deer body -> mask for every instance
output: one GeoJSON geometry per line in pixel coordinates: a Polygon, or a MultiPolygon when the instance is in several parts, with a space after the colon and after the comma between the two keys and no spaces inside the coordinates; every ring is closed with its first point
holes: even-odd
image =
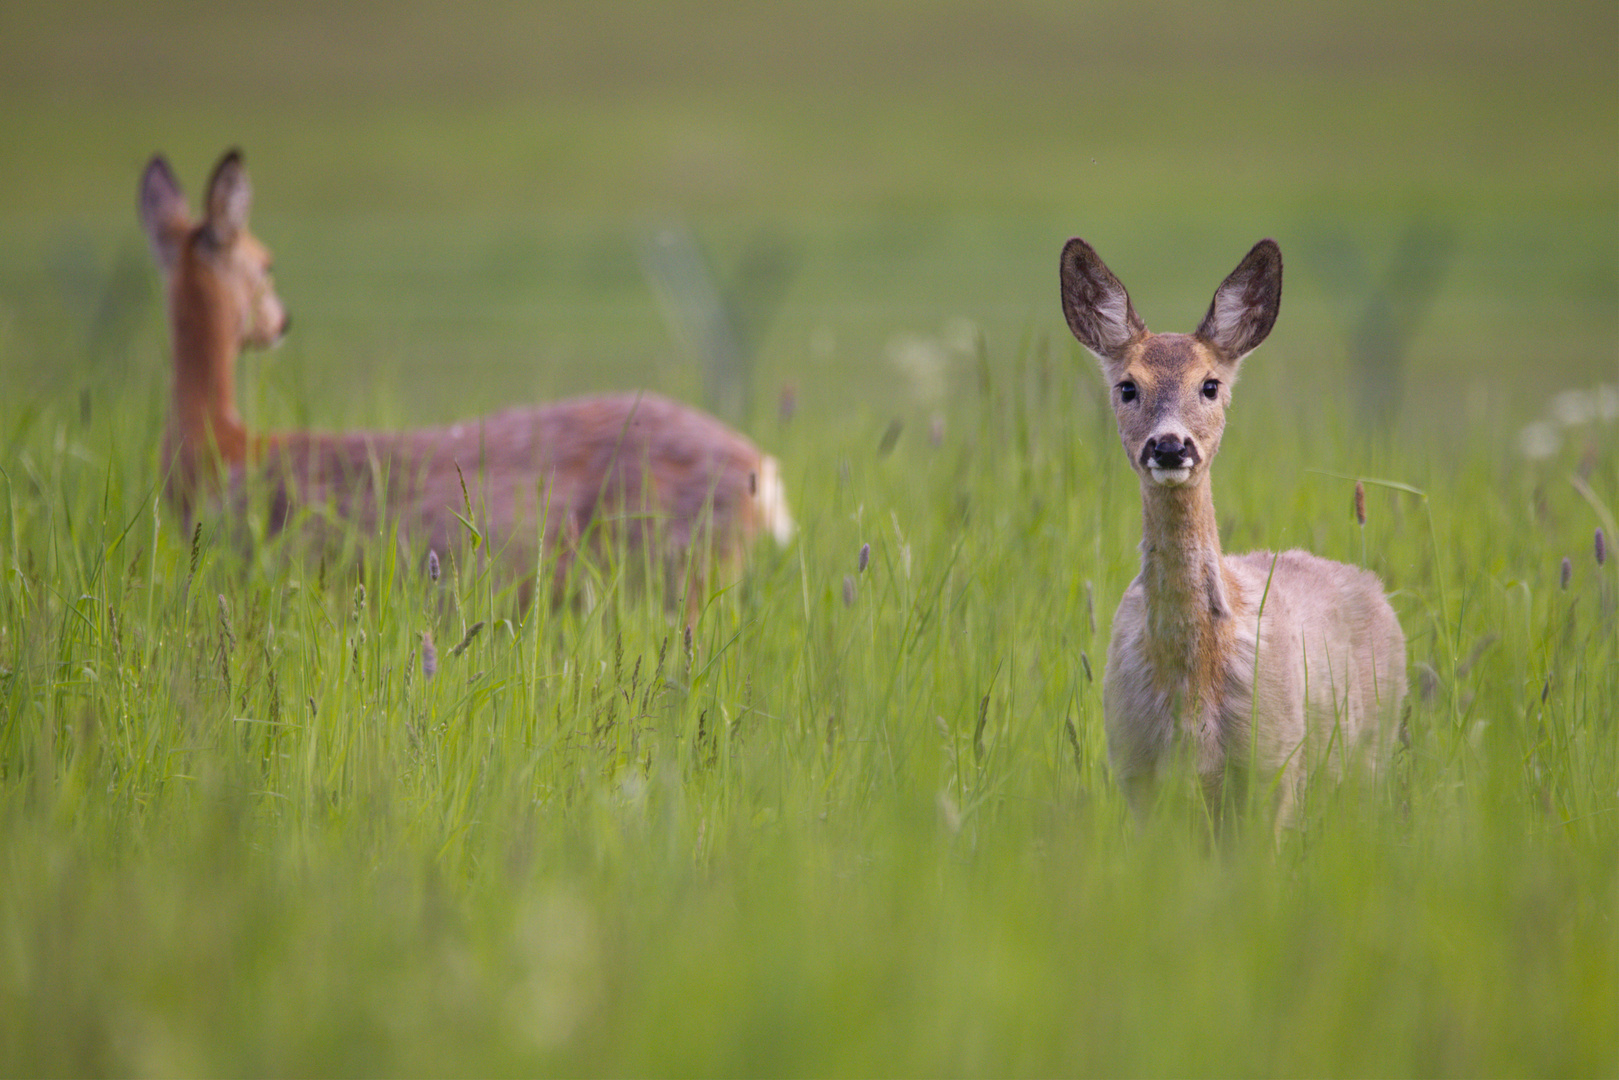
{"type": "Polygon", "coordinates": [[[223,157],[210,180],[204,219],[196,223],[164,158],[154,156],[141,178],[141,216],[164,276],[174,355],[174,388],[165,443],[169,498],[188,521],[199,502],[221,498],[223,480],[238,511],[256,495],[264,497],[269,531],[297,526],[320,543],[339,527],[369,533],[387,523],[417,558],[463,546],[474,526],[519,573],[532,573],[543,551],[557,552],[559,576],[579,544],[662,544],[658,558],[673,567],[695,543],[705,545],[700,571],[710,556],[738,557],[761,530],[785,543],[793,530],[776,461],[708,414],[653,394],[602,395],[505,410],[471,422],[407,431],[249,433],[235,408],[234,368],[242,347],[274,345],[289,323],[271,282],[269,253],[245,227],[251,192],[239,153],[223,157]]]}
{"type": "Polygon", "coordinates": [[[1111,763],[1138,814],[1149,808],[1158,780],[1182,747],[1190,757],[1215,815],[1226,798],[1226,782],[1275,781],[1277,824],[1290,823],[1300,789],[1318,769],[1337,775],[1353,752],[1380,746],[1405,694],[1405,638],[1375,574],[1299,551],[1228,556],[1221,551],[1210,484],[1209,464],[1219,447],[1230,390],[1242,358],[1268,336],[1280,304],[1281,256],[1273,241],[1261,241],[1221,286],[1195,334],[1151,334],[1136,314],[1124,288],[1083,240],[1074,239],[1063,249],[1061,278],[1064,312],[1077,339],[1099,357],[1110,384],[1120,435],[1141,484],[1143,515],[1140,574],[1128,587],[1115,616],[1104,682],[1104,714],[1111,763]]]}

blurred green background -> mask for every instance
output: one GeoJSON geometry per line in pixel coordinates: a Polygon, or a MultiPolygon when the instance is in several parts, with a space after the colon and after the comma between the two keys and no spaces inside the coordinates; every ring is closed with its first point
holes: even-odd
{"type": "Polygon", "coordinates": [[[297,330],[274,362],[248,369],[246,410],[263,424],[435,421],[512,400],[608,386],[650,386],[701,401],[701,357],[682,345],[679,311],[660,307],[649,251],[666,229],[704,257],[755,369],[741,421],[757,429],[785,383],[825,422],[874,424],[931,407],[973,378],[964,343],[981,329],[993,357],[1047,344],[1075,357],[1056,303],[1056,253],[1068,235],[1085,235],[1113,265],[1154,329],[1190,329],[1220,278],[1259,236],[1275,235],[1289,261],[1285,307],[1270,349],[1244,380],[1283,401],[1309,394],[1319,423],[1393,422],[1407,445],[1463,427],[1530,420],[1557,390],[1613,379],[1619,350],[1619,11],[1610,3],[823,3],[809,4],[11,3],[0,9],[0,340],[7,396],[164,394],[166,344],[155,280],[134,218],[136,176],[151,152],[167,152],[194,199],[220,151],[240,144],[256,181],[255,231],[271,245],[297,330]]]}

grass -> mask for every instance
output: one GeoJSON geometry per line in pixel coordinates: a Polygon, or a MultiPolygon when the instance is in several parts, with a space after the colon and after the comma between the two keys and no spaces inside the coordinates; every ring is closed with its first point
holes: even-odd
{"type": "MultiPolygon", "coordinates": [[[[1328,797],[1277,854],[1261,827],[1213,858],[1195,817],[1170,815],[1137,833],[1106,773],[1098,684],[1110,602],[1133,574],[1134,490],[1099,418],[1013,361],[1010,378],[952,421],[945,446],[826,447],[849,463],[796,476],[798,506],[821,508],[789,551],[761,550],[747,579],[702,612],[688,653],[668,610],[607,581],[595,605],[533,610],[516,623],[494,584],[460,568],[445,601],[424,578],[384,559],[354,572],[287,565],[272,548],[247,561],[211,526],[194,546],[152,504],[147,461],[128,465],[69,420],[44,419],[5,475],[10,551],[3,596],[4,930],[8,1072],[323,1072],[1603,1072],[1613,1063],[1619,832],[1613,564],[1595,565],[1575,490],[1552,471],[1558,515],[1531,540],[1490,520],[1517,513],[1502,476],[1475,464],[1417,496],[1372,486],[1366,531],[1412,644],[1412,743],[1384,785],[1328,797]],[[439,641],[437,677],[422,678],[420,634],[439,641]],[[1566,592],[1557,581],[1563,551],[1580,567],[1566,592]],[[450,649],[476,621],[486,626],[458,656],[450,649]]],[[[1275,500],[1318,526],[1317,549],[1351,558],[1359,543],[1346,481],[1305,473],[1271,486],[1248,440],[1222,452],[1217,506],[1275,500]]],[[[1590,479],[1612,490],[1611,458],[1590,479]]]]}
{"type": "Polygon", "coordinates": [[[1612,420],[1551,421],[1561,445],[1526,459],[1516,431],[1614,375],[1618,291],[1611,11],[1500,4],[1469,15],[1372,4],[1217,20],[1191,7],[1098,5],[1079,15],[1014,4],[999,19],[954,6],[929,24],[905,4],[768,21],[716,3],[703,19],[557,6],[539,28],[517,7],[451,25],[416,7],[379,37],[357,7],[326,24],[296,5],[272,26],[246,7],[6,8],[0,158],[0,980],[0,1071],[9,1074],[1612,1074],[1619,1070],[1619,566],[1592,553],[1619,495],[1612,420]],[[404,559],[300,561],[271,543],[244,551],[218,519],[189,536],[156,500],[167,359],[160,303],[132,217],[138,166],[163,146],[194,194],[213,155],[244,142],[295,333],[280,353],[243,366],[244,412],[264,427],[420,424],[587,387],[646,385],[696,400],[702,380],[662,320],[640,262],[647,232],[668,221],[689,226],[756,335],[752,396],[739,423],[781,458],[801,536],[784,551],[766,546],[691,628],[607,567],[585,603],[515,613],[501,581],[447,561],[438,585],[404,559]],[[1139,499],[1090,360],[1066,339],[1057,311],[1055,254],[1074,231],[1095,241],[1154,329],[1191,327],[1216,283],[1258,235],[1277,234],[1290,260],[1279,330],[1246,365],[1213,481],[1226,549],[1301,546],[1381,574],[1410,642],[1412,740],[1378,782],[1319,792],[1279,850],[1252,824],[1211,853],[1201,818],[1181,803],[1136,829],[1107,770],[1099,688],[1113,607],[1137,568],[1139,499]],[[1402,404],[1375,429],[1354,410],[1364,327],[1394,331],[1402,404]],[[1414,223],[1452,239],[1426,307],[1403,312],[1395,262],[1414,223]],[[792,268],[784,294],[770,298],[770,258],[792,268]],[[787,382],[800,403],[790,422],[775,407],[787,382]]]}

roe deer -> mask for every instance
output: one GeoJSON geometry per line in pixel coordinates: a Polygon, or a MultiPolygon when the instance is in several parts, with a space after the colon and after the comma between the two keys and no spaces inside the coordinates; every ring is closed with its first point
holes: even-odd
{"type": "Polygon", "coordinates": [[[1108,380],[1123,446],[1140,480],[1143,514],[1140,573],[1126,590],[1115,616],[1104,682],[1104,713],[1110,762],[1138,816],[1148,809],[1159,777],[1180,743],[1195,765],[1211,815],[1219,819],[1230,775],[1234,794],[1250,783],[1276,783],[1276,828],[1293,824],[1300,787],[1318,768],[1337,775],[1355,747],[1380,746],[1405,695],[1405,642],[1399,623],[1375,574],[1297,550],[1222,556],[1210,486],[1210,465],[1219,448],[1231,391],[1241,360],[1267,337],[1278,315],[1282,278],[1281,252],[1273,240],[1260,241],[1216,290],[1211,306],[1194,334],[1151,334],[1134,309],[1125,288],[1084,240],[1069,240],[1061,254],[1061,303],[1074,336],[1099,359],[1108,380]]]}
{"type": "Polygon", "coordinates": [[[699,576],[712,558],[737,559],[761,529],[785,544],[793,529],[776,460],[709,415],[652,394],[603,395],[510,409],[466,423],[401,432],[290,432],[253,435],[245,429],[234,400],[235,365],[242,347],[274,345],[285,334],[289,320],[271,282],[269,252],[246,228],[252,190],[240,154],[232,149],[218,162],[208,184],[203,219],[194,222],[175,176],[162,155],[154,156],[142,172],[139,213],[165,280],[173,353],[173,396],[165,443],[169,498],[189,525],[199,500],[215,499],[228,479],[233,507],[240,509],[246,493],[260,489],[269,496],[268,528],[278,532],[303,510],[302,528],[320,538],[325,515],[368,532],[387,522],[417,561],[458,546],[475,524],[494,552],[523,574],[532,574],[543,550],[557,554],[557,582],[585,537],[598,548],[616,540],[635,550],[656,539],[663,549],[650,554],[666,574],[678,570],[688,552],[699,576]]]}

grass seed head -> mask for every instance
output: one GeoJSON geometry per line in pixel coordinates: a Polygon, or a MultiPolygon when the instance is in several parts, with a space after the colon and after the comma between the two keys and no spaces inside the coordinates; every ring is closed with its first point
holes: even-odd
{"type": "Polygon", "coordinates": [[[431,680],[436,673],[438,666],[438,656],[430,630],[423,633],[421,645],[421,667],[425,679],[431,680]]]}
{"type": "Polygon", "coordinates": [[[438,582],[441,574],[440,562],[436,550],[430,549],[428,554],[427,565],[427,570],[430,581],[434,583],[438,582]]]}
{"type": "Polygon", "coordinates": [[[228,604],[223,594],[217,594],[219,619],[224,641],[228,646],[230,651],[234,651],[236,644],[236,640],[231,623],[228,604]]]}
{"type": "Polygon", "coordinates": [[[846,606],[851,608],[854,603],[856,596],[856,583],[853,575],[845,575],[843,579],[843,599],[846,606]]]}
{"type": "Polygon", "coordinates": [[[857,568],[860,573],[864,573],[868,565],[870,554],[870,543],[863,543],[859,551],[857,562],[857,568]]]}
{"type": "Polygon", "coordinates": [[[1594,552],[1596,561],[1599,566],[1605,564],[1606,552],[1606,548],[1605,535],[1603,530],[1600,526],[1595,530],[1594,543],[1594,552]]]}
{"type": "Polygon", "coordinates": [[[189,567],[189,574],[194,577],[197,571],[200,558],[200,551],[202,536],[202,523],[199,519],[194,528],[191,540],[189,567]]]}
{"type": "Polygon", "coordinates": [[[1569,587],[1572,575],[1572,563],[1570,558],[1566,556],[1561,560],[1560,577],[1560,585],[1561,589],[1566,591],[1569,587]]]}
{"type": "Polygon", "coordinates": [[[451,651],[450,656],[459,656],[466,650],[486,625],[484,621],[480,620],[470,626],[461,640],[451,651]]]}
{"type": "Polygon", "coordinates": [[[1354,513],[1358,525],[1363,528],[1366,523],[1365,496],[1365,490],[1363,482],[1357,480],[1354,487],[1354,513]]]}

